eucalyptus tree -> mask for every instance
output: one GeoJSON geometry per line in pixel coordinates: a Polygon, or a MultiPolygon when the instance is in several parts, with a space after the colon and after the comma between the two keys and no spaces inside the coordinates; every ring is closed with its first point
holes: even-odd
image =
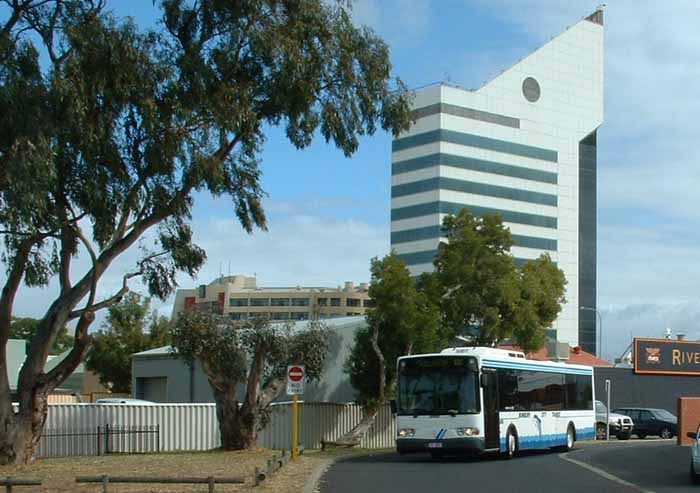
{"type": "Polygon", "coordinates": [[[443,221],[443,233],[447,241],[440,243],[434,263],[435,271],[424,276],[423,283],[429,287],[440,306],[441,323],[451,335],[469,337],[474,345],[493,346],[504,340],[511,340],[526,350],[537,350],[544,344],[546,331],[556,319],[565,300],[566,277],[546,253],[518,267],[511,253],[513,242],[511,234],[498,215],[474,216],[466,207],[457,215],[446,216],[443,221]]]}
{"type": "Polygon", "coordinates": [[[384,257],[371,259],[371,281],[368,292],[373,306],[367,310],[366,317],[367,325],[356,333],[353,347],[345,365],[345,370],[356,393],[356,401],[362,405],[364,413],[363,419],[335,443],[342,445],[356,445],[374,422],[377,415],[389,396],[393,394],[396,381],[396,358],[406,354],[437,351],[444,339],[439,322],[439,305],[417,288],[415,280],[403,261],[393,251],[384,257]]]}
{"type": "Polygon", "coordinates": [[[410,125],[410,98],[399,80],[392,79],[388,46],[370,30],[354,26],[346,2],[263,0],[236,2],[216,0],[163,0],[158,3],[162,17],[159,29],[142,30],[130,19],[119,19],[106,10],[104,0],[5,0],[0,19],[0,233],[6,274],[0,295],[0,463],[32,461],[47,413],[47,397],[84,359],[91,343],[88,332],[97,311],[117,303],[129,290],[129,282],[140,276],[152,295],[163,298],[172,292],[178,272],[194,275],[206,259],[205,252],[194,243],[190,224],[195,195],[200,192],[231,199],[231,212],[247,232],[266,227],[258,157],[268,126],[283,126],[288,140],[299,149],[309,145],[317,133],[349,156],[358,148],[360,138],[381,128],[396,134],[410,125]],[[59,292],[53,299],[37,300],[45,309],[18,379],[19,413],[13,412],[4,354],[19,286],[45,286],[54,280],[59,292]],[[97,293],[104,274],[114,272],[114,262],[148,235],[133,269],[123,273],[122,287],[102,298],[97,293]],[[74,343],[69,356],[49,372],[44,371],[46,358],[61,328],[74,323],[74,343]],[[90,262],[84,270],[74,265],[78,254],[90,262]]]}
{"type": "Polygon", "coordinates": [[[159,318],[155,311],[150,313],[150,299],[130,291],[120,302],[109,307],[105,321],[100,329],[92,335],[92,347],[86,360],[86,367],[97,374],[101,383],[115,393],[128,393],[132,391],[132,354],[146,350],[167,345],[171,322],[165,317],[159,318]]]}
{"type": "Polygon", "coordinates": [[[287,365],[305,365],[306,377],[311,381],[318,381],[322,376],[329,348],[327,333],[324,325],[317,321],[308,322],[306,327],[296,329],[290,324],[272,324],[268,318],[259,317],[252,320],[242,327],[235,327],[229,318],[211,313],[192,311],[180,314],[172,331],[173,346],[177,354],[190,364],[198,360],[213,390],[223,450],[235,450],[255,448],[258,432],[264,427],[269,407],[285,390],[287,365]]]}

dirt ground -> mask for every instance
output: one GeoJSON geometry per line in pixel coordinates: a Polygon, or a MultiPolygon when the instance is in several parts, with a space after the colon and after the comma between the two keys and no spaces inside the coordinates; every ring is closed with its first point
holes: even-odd
{"type": "MultiPolygon", "coordinates": [[[[154,454],[92,457],[75,457],[37,460],[34,464],[22,466],[0,466],[0,477],[39,479],[44,483],[41,487],[15,487],[17,493],[45,492],[57,493],[80,492],[101,492],[101,484],[76,484],[75,476],[100,476],[105,474],[114,476],[221,477],[243,477],[246,483],[242,485],[216,485],[215,492],[254,491],[277,493],[300,493],[315,467],[331,457],[363,452],[359,450],[348,451],[340,450],[325,452],[310,450],[301,455],[296,463],[289,463],[257,487],[253,489],[253,475],[256,467],[264,468],[268,460],[281,453],[263,448],[253,451],[226,452],[222,451],[154,454]]],[[[109,492],[207,492],[207,484],[192,485],[176,484],[170,485],[148,484],[109,484],[109,492]]]]}

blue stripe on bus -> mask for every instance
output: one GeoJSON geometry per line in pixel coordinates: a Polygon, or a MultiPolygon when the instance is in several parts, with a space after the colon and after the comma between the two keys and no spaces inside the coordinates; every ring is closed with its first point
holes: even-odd
{"type": "Polygon", "coordinates": [[[505,363],[498,361],[484,361],[484,366],[489,366],[501,368],[511,368],[521,370],[526,370],[530,369],[546,371],[557,373],[575,373],[581,375],[591,375],[594,373],[590,370],[584,370],[576,368],[559,368],[541,365],[521,365],[510,363],[505,363]]]}
{"type": "Polygon", "coordinates": [[[532,364],[528,363],[526,364],[484,359],[482,361],[483,365],[493,367],[509,369],[514,369],[535,370],[549,372],[588,375],[592,375],[592,370],[573,368],[564,368],[552,367],[544,365],[532,364]]]}
{"type": "MultiPolygon", "coordinates": [[[[543,448],[566,445],[567,443],[567,435],[565,434],[547,434],[535,436],[518,436],[518,448],[521,450],[543,448]]],[[[585,428],[576,431],[576,440],[585,440],[595,438],[595,432],[594,428],[585,428]]],[[[500,440],[500,450],[504,452],[506,451],[506,438],[502,437],[500,440]]]]}
{"type": "Polygon", "coordinates": [[[560,372],[549,370],[537,367],[522,367],[502,366],[494,365],[490,368],[508,369],[530,371],[540,371],[546,373],[550,373],[565,374],[587,376],[592,376],[592,373],[588,372],[578,372],[574,371],[568,372],[560,372]]]}

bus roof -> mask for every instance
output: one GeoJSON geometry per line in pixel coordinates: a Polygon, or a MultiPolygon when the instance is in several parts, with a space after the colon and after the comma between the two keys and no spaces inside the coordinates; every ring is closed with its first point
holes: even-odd
{"type": "Polygon", "coordinates": [[[490,366],[489,362],[493,362],[493,366],[503,367],[507,367],[511,364],[515,367],[522,368],[531,366],[535,367],[547,367],[554,371],[559,368],[563,371],[570,370],[584,370],[592,373],[593,367],[585,365],[570,364],[562,362],[533,360],[527,359],[524,353],[520,351],[487,347],[453,347],[442,350],[440,353],[420,354],[400,357],[400,359],[416,358],[430,356],[471,356],[476,357],[481,360],[483,365],[490,366]]]}

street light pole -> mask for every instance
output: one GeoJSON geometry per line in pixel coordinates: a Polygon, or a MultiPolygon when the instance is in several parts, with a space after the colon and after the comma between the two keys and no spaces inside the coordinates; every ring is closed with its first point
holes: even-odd
{"type": "Polygon", "coordinates": [[[602,358],[603,334],[603,330],[602,317],[600,313],[596,308],[581,306],[579,310],[591,311],[595,312],[597,316],[599,322],[600,342],[598,349],[598,356],[602,358]]]}

